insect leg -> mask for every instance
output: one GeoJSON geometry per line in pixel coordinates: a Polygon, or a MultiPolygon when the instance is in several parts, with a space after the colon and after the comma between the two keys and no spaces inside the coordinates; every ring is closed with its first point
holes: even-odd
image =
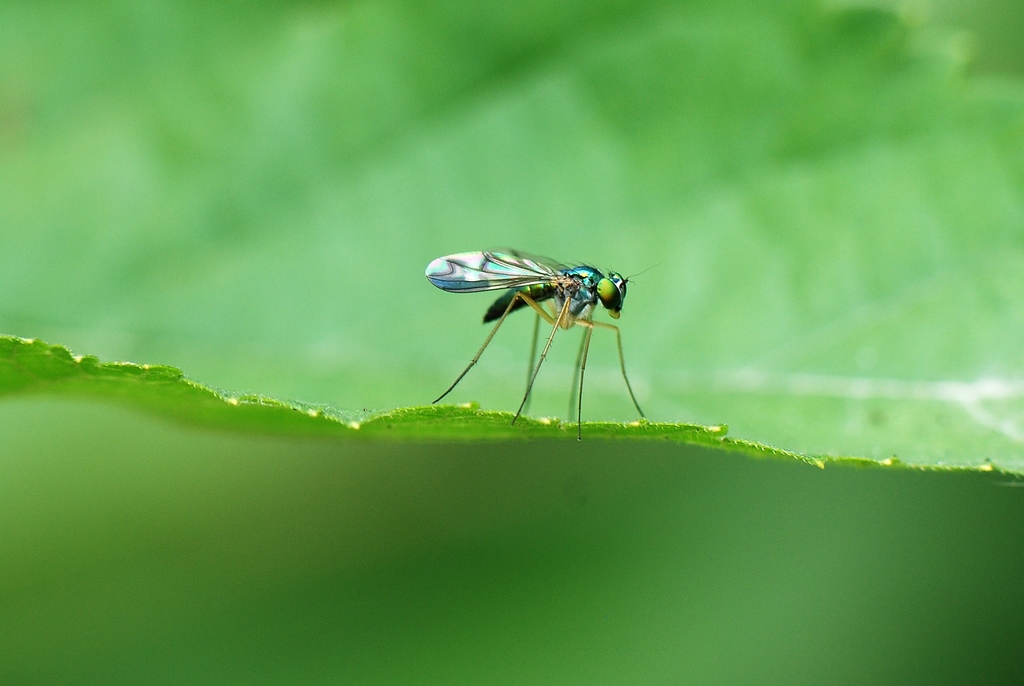
{"type": "Polygon", "coordinates": [[[582,401],[584,376],[589,346],[593,331],[593,326],[588,326],[584,338],[584,343],[581,349],[582,354],[579,369],[579,390],[577,412],[578,440],[582,440],[582,431],[581,427],[582,419],[582,401]]]}
{"type": "MultiPolygon", "coordinates": [[[[536,355],[536,350],[539,333],[539,327],[541,318],[538,314],[535,318],[535,324],[533,328],[533,332],[530,349],[530,354],[527,372],[527,387],[529,388],[530,379],[531,377],[536,355]]],[[[526,404],[524,407],[524,412],[528,411],[529,405],[529,396],[527,396],[526,404]]]]}
{"type": "Polygon", "coordinates": [[[556,325],[556,315],[552,307],[552,313],[548,313],[539,303],[532,298],[522,293],[519,293],[519,298],[526,302],[529,306],[537,312],[539,316],[543,318],[548,324],[553,326],[556,325]]]}
{"type": "Polygon", "coordinates": [[[592,326],[613,330],[616,335],[621,371],[631,398],[641,418],[646,418],[637,401],[630,385],[626,371],[625,365],[620,331],[618,327],[613,325],[602,322],[592,322],[592,326]]]}
{"type": "MultiPolygon", "coordinates": [[[[444,393],[434,400],[432,404],[436,404],[451,392],[463,378],[478,361],[484,351],[491,341],[505,319],[511,311],[517,299],[521,299],[527,303],[551,324],[555,324],[555,320],[529,296],[517,292],[515,296],[511,299],[507,307],[475,356],[467,366],[444,393]]],[[[529,385],[527,390],[529,393],[529,385]]]]}
{"type": "MultiPolygon", "coordinates": [[[[569,421],[576,419],[576,400],[579,377],[579,372],[584,352],[584,345],[589,345],[586,341],[586,336],[583,336],[573,370],[571,392],[569,402],[569,421]]],[[[583,325],[582,320],[575,323],[583,325]]]]}
{"type": "MultiPolygon", "coordinates": [[[[540,368],[544,361],[548,352],[554,337],[561,323],[566,316],[571,303],[571,299],[566,299],[557,319],[550,321],[552,325],[552,331],[542,351],[540,358],[532,375],[522,402],[511,424],[515,424],[521,414],[531,390],[540,368]]],[[[541,306],[531,299],[525,296],[526,301],[539,312],[543,312],[546,319],[548,316],[541,306]]]]}

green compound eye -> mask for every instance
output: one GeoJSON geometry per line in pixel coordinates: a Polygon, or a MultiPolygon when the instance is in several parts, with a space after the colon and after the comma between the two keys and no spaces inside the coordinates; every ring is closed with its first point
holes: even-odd
{"type": "Polygon", "coordinates": [[[620,306],[620,293],[614,282],[607,278],[601,278],[597,285],[597,294],[603,305],[610,310],[617,310],[620,306]]]}

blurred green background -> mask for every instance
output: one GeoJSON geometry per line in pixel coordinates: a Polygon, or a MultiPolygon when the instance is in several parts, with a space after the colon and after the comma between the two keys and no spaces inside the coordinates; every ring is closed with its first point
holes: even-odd
{"type": "Polygon", "coordinates": [[[562,684],[1020,683],[1024,490],[993,474],[950,474],[803,465],[672,446],[633,447],[611,442],[421,446],[260,439],[186,431],[122,410],[37,400],[6,407],[0,416],[5,448],[0,493],[0,675],[4,683],[201,684],[523,683],[562,684]]]}
{"type": "MultiPolygon", "coordinates": [[[[481,343],[487,296],[453,296],[429,287],[422,268],[441,254],[505,246],[637,273],[620,323],[633,385],[652,419],[731,425],[731,434],[803,452],[1016,468],[1024,461],[1024,307],[1024,103],[1021,6],[1012,2],[534,2],[509,5],[369,1],[220,4],[178,2],[2,3],[0,13],[0,330],[112,359],[169,364],[212,386],[355,409],[424,404],[446,386],[481,343]]],[[[1023,490],[1001,475],[812,468],[690,449],[601,442],[467,445],[318,442],[205,432],[87,401],[21,397],[0,402],[0,681],[12,683],[1019,683],[1023,490]]],[[[452,399],[514,410],[523,381],[531,320],[515,317],[452,399]]],[[[586,418],[633,419],[611,340],[594,338],[584,409],[586,418]]],[[[575,339],[558,340],[532,402],[535,414],[564,415],[575,339]]]]}

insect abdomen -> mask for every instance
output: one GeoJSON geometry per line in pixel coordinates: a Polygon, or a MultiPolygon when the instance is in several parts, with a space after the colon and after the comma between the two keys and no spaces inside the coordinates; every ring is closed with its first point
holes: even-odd
{"type": "MultiPolygon", "coordinates": [[[[489,308],[484,316],[483,322],[487,323],[498,319],[502,316],[517,293],[522,293],[535,301],[546,300],[554,295],[554,287],[548,284],[536,284],[507,292],[497,299],[489,308]]],[[[518,299],[512,307],[511,312],[528,306],[524,300],[518,299]]]]}

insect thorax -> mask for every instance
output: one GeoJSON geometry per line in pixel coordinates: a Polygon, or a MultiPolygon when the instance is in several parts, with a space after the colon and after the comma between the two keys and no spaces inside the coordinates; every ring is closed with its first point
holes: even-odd
{"type": "MultiPolygon", "coordinates": [[[[593,314],[593,309],[598,300],[596,286],[602,275],[594,269],[583,267],[579,267],[563,272],[565,278],[555,289],[554,299],[556,311],[561,311],[567,299],[570,303],[568,313],[572,319],[578,319],[589,320],[593,314]]],[[[567,327],[572,322],[566,322],[567,327]]]]}

